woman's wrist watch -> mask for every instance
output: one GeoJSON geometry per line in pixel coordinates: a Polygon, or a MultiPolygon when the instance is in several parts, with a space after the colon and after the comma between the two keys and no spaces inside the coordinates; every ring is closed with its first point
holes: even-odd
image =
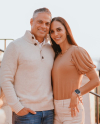
{"type": "Polygon", "coordinates": [[[81,95],[81,93],[79,89],[77,89],[74,91],[78,96],[79,98],[81,95]]]}

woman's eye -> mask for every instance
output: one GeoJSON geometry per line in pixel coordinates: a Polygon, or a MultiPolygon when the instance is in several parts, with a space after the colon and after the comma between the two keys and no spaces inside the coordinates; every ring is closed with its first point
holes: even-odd
{"type": "Polygon", "coordinates": [[[61,29],[56,29],[59,31],[61,31],[61,29]]]}
{"type": "Polygon", "coordinates": [[[50,35],[51,34],[55,31],[50,31],[50,35]]]}

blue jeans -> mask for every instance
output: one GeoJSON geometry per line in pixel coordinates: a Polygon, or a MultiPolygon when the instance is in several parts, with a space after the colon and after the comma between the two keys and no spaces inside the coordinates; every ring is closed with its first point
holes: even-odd
{"type": "Polygon", "coordinates": [[[12,120],[13,124],[53,124],[54,114],[54,110],[48,110],[46,111],[36,111],[36,114],[34,114],[28,113],[28,114],[23,116],[19,116],[13,112],[12,116],[12,120]]]}

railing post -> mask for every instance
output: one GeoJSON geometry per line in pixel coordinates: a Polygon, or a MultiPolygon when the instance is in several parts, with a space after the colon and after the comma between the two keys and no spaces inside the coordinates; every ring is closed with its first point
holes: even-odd
{"type": "MultiPolygon", "coordinates": [[[[99,99],[100,98],[96,97],[96,107],[97,105],[96,110],[96,116],[97,124],[99,124],[99,99]]],[[[96,87],[96,92],[98,95],[98,87],[96,87]]]]}
{"type": "Polygon", "coordinates": [[[6,39],[4,39],[4,51],[6,48],[6,39]]]}
{"type": "Polygon", "coordinates": [[[13,39],[0,39],[1,40],[5,41],[4,42],[4,52],[6,48],[6,41],[9,40],[15,40],[13,39]]]}

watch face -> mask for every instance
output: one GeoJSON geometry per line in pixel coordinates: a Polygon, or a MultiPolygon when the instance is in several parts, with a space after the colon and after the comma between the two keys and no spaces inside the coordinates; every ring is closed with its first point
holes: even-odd
{"type": "Polygon", "coordinates": [[[80,92],[80,90],[76,89],[75,91],[78,95],[80,92]]]}

